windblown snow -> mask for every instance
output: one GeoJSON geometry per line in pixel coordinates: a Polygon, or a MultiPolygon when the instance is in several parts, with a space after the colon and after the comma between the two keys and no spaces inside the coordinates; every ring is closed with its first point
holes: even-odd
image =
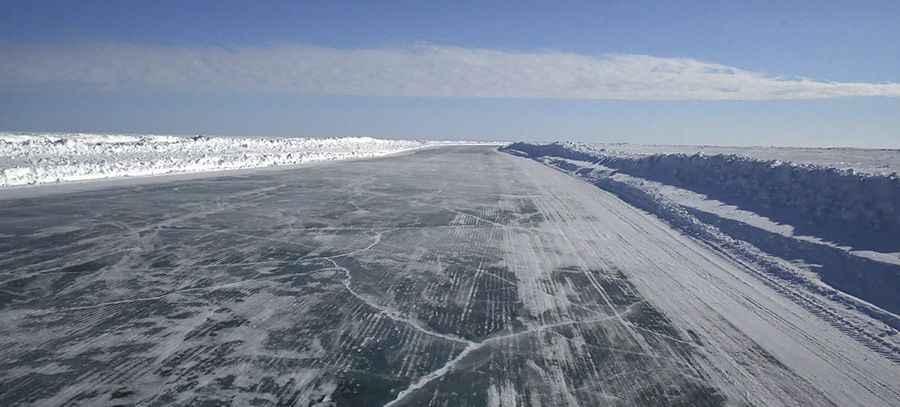
{"type": "Polygon", "coordinates": [[[364,137],[340,138],[268,138],[149,135],[0,133],[0,187],[136,176],[145,176],[293,165],[320,161],[371,158],[414,149],[447,144],[459,144],[455,142],[431,142],[411,140],[389,140],[364,137]]]}

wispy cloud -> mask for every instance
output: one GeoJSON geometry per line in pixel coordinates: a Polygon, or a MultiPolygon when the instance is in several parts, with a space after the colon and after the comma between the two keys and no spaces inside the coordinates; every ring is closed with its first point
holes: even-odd
{"type": "Polygon", "coordinates": [[[18,87],[34,85],[67,83],[106,89],[141,87],[193,91],[219,90],[324,95],[478,97],[636,100],[753,100],[812,99],[848,96],[883,96],[900,97],[900,83],[835,82],[778,77],[694,59],[665,58],[643,55],[611,55],[595,56],[552,51],[522,52],[423,45],[401,48],[365,49],[339,49],[304,46],[279,46],[251,48],[189,48],[115,44],[91,44],[71,47],[0,45],[0,87],[18,87]]]}

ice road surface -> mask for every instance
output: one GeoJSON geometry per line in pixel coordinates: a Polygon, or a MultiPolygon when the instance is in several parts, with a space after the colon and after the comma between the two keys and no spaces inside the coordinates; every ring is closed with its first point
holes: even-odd
{"type": "Polygon", "coordinates": [[[0,187],[131,176],[142,176],[227,170],[301,164],[319,161],[377,157],[392,153],[431,146],[458,143],[452,142],[429,142],[406,140],[386,140],[370,138],[254,138],[148,135],[0,133],[0,187]]]}
{"type": "Polygon", "coordinates": [[[3,201],[0,217],[0,405],[58,405],[547,406],[900,406],[900,367],[797,302],[789,288],[763,278],[760,271],[699,240],[685,236],[649,214],[592,185],[537,162],[484,147],[442,147],[400,156],[261,173],[232,175],[3,201]]]}

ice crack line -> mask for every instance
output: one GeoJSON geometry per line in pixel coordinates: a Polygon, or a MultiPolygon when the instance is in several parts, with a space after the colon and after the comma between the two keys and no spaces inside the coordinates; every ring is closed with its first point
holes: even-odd
{"type": "Polygon", "coordinates": [[[445,334],[433,331],[421,325],[418,321],[404,316],[397,311],[381,305],[369,299],[355,290],[352,286],[352,276],[348,269],[339,265],[337,262],[330,258],[323,258],[333,264],[335,268],[343,272],[345,276],[343,284],[349,293],[361,301],[373,308],[378,310],[381,314],[391,319],[405,324],[427,335],[437,337],[455,342],[470,344],[474,342],[453,335],[445,334]]]}
{"type": "Polygon", "coordinates": [[[459,343],[464,343],[470,346],[475,342],[453,335],[440,333],[429,329],[423,326],[419,321],[404,316],[399,312],[377,303],[368,298],[355,290],[352,285],[352,273],[346,268],[337,263],[336,258],[352,256],[371,249],[380,243],[383,234],[388,231],[377,233],[374,241],[366,247],[352,252],[322,258],[334,265],[334,268],[343,272],[345,276],[343,284],[348,292],[355,297],[369,306],[378,310],[381,314],[395,321],[403,323],[427,335],[459,343]]]}
{"type": "Polygon", "coordinates": [[[619,319],[617,314],[600,318],[572,321],[566,321],[533,327],[528,329],[503,335],[495,336],[485,339],[480,342],[466,341],[469,345],[461,351],[457,356],[450,360],[440,368],[429,373],[410,385],[398,394],[395,399],[384,405],[384,407],[394,406],[401,402],[412,393],[424,387],[431,382],[442,377],[448,373],[462,360],[471,353],[484,347],[494,342],[519,336],[526,335],[551,329],[564,326],[594,323],[619,319]]]}
{"type": "Polygon", "coordinates": [[[364,248],[338,255],[321,258],[332,264],[334,268],[343,272],[345,276],[343,284],[349,293],[369,306],[375,309],[392,320],[406,324],[414,329],[427,335],[466,344],[465,348],[453,358],[447,361],[444,365],[422,377],[397,394],[396,398],[386,404],[385,407],[395,406],[400,403],[411,394],[452,371],[455,366],[473,352],[482,348],[492,343],[519,336],[531,334],[559,327],[600,322],[621,319],[621,315],[618,314],[583,320],[566,321],[543,325],[512,333],[490,337],[479,342],[473,341],[453,335],[440,333],[426,328],[417,320],[403,316],[400,312],[393,310],[370,299],[355,290],[352,284],[352,274],[347,268],[340,265],[335,259],[343,257],[349,257],[370,250],[381,242],[383,234],[389,232],[387,231],[377,233],[373,242],[364,248]]]}

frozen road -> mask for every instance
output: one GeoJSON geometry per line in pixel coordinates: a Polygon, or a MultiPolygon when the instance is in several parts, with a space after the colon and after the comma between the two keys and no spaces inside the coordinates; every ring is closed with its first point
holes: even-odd
{"type": "Polygon", "coordinates": [[[489,147],[446,147],[397,157],[16,199],[0,200],[0,405],[187,405],[600,406],[900,406],[900,366],[870,350],[783,295],[758,274],[595,187],[533,161],[500,153],[489,147]]]}

